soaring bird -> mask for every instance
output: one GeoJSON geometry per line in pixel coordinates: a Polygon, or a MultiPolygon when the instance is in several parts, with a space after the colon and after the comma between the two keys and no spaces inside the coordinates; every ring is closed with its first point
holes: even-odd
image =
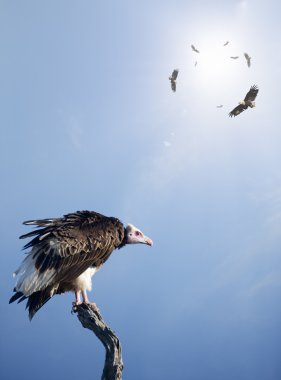
{"type": "Polygon", "coordinates": [[[230,117],[234,117],[238,115],[249,107],[251,108],[255,107],[255,99],[257,95],[259,90],[257,86],[255,85],[253,85],[245,96],[244,101],[239,102],[239,105],[232,110],[229,114],[230,117]]]}
{"type": "Polygon", "coordinates": [[[171,88],[175,93],[176,89],[176,81],[179,71],[179,69],[174,69],[176,70],[173,70],[172,74],[169,78],[169,79],[171,82],[171,88]]]}
{"type": "Polygon", "coordinates": [[[224,106],[222,105],[217,105],[217,108],[222,108],[224,106]]]}
{"type": "Polygon", "coordinates": [[[226,41],[223,46],[227,46],[229,43],[229,41],[226,41]]]}
{"type": "Polygon", "coordinates": [[[234,59],[238,59],[240,57],[238,56],[230,56],[230,58],[234,59]]]}
{"type": "Polygon", "coordinates": [[[244,53],[244,55],[246,59],[248,67],[252,66],[251,65],[251,57],[246,53],[244,53]]]}
{"type": "Polygon", "coordinates": [[[194,45],[191,45],[192,50],[197,53],[200,53],[200,51],[196,49],[194,45]]]}
{"type": "Polygon", "coordinates": [[[27,300],[26,308],[28,308],[30,321],[41,307],[56,294],[60,294],[69,291],[75,292],[75,304],[80,304],[82,295],[82,302],[88,303],[87,290],[91,291],[92,285],[91,277],[99,270],[115,249],[119,249],[128,244],[135,244],[140,243],[152,246],[152,240],[144,235],[140,230],[131,224],[125,226],[117,218],[105,216],[93,211],[79,211],[65,215],[61,218],[26,221],[22,224],[36,226],[35,230],[19,237],[21,239],[33,237],[24,247],[24,249],[31,248],[26,257],[14,274],[17,278],[14,290],[15,294],[11,297],[10,302],[27,300]]]}

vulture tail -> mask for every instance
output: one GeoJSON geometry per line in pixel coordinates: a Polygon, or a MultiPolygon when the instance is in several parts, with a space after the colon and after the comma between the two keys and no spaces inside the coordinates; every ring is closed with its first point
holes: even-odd
{"type": "Polygon", "coordinates": [[[26,310],[27,308],[29,312],[29,316],[30,322],[34,316],[39,309],[48,301],[50,300],[52,296],[49,288],[43,289],[45,290],[35,292],[28,297],[28,300],[26,306],[26,310]]]}
{"type": "Polygon", "coordinates": [[[10,298],[9,303],[9,304],[16,301],[17,299],[19,304],[21,302],[25,299],[27,298],[23,295],[23,293],[21,292],[17,292],[16,290],[16,293],[10,298]]]}
{"type": "Polygon", "coordinates": [[[51,294],[49,289],[48,288],[44,290],[36,292],[32,294],[28,297],[26,296],[21,292],[17,292],[10,298],[9,303],[9,304],[14,302],[18,300],[18,303],[22,302],[23,300],[28,299],[26,306],[27,309],[28,307],[29,313],[29,319],[31,320],[37,311],[51,298],[51,294]]]}

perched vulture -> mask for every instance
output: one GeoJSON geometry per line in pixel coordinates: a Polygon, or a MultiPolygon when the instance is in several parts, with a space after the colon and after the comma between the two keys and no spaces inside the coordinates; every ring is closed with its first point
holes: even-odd
{"type": "Polygon", "coordinates": [[[246,53],[244,53],[244,55],[246,59],[248,67],[252,66],[251,65],[251,57],[246,53]]]}
{"type": "Polygon", "coordinates": [[[230,56],[230,58],[234,59],[238,59],[240,57],[238,56],[230,56]]]}
{"type": "Polygon", "coordinates": [[[24,249],[31,248],[26,257],[13,275],[18,277],[14,290],[15,294],[11,297],[10,302],[27,300],[26,308],[28,308],[30,321],[41,307],[56,294],[60,294],[69,291],[74,291],[76,304],[80,304],[82,294],[82,302],[89,303],[86,291],[91,290],[92,284],[91,278],[101,267],[109,257],[114,249],[119,249],[128,244],[135,244],[140,243],[152,246],[153,242],[138,229],[129,223],[126,227],[116,218],[110,217],[91,211],[80,211],[68,214],[61,218],[25,221],[24,224],[38,227],[33,231],[21,236],[20,239],[33,238],[24,247],[24,249]]]}
{"type": "Polygon", "coordinates": [[[217,108],[222,108],[224,106],[222,105],[218,105],[217,108]]]}
{"type": "Polygon", "coordinates": [[[172,74],[169,78],[169,79],[171,82],[171,87],[174,92],[176,91],[176,81],[179,71],[180,70],[177,69],[173,70],[172,74]]]}
{"type": "Polygon", "coordinates": [[[227,46],[229,43],[229,41],[226,41],[223,46],[227,46]]]}
{"type": "Polygon", "coordinates": [[[259,91],[257,86],[255,85],[253,85],[245,96],[244,101],[239,102],[239,105],[232,110],[229,114],[230,117],[234,117],[238,115],[249,107],[251,108],[255,107],[255,99],[259,91]]]}
{"type": "Polygon", "coordinates": [[[197,53],[200,53],[199,50],[196,49],[194,45],[191,45],[192,50],[197,53]]]}

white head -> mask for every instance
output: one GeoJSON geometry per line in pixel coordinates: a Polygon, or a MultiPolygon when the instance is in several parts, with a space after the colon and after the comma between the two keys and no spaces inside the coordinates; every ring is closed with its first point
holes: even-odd
{"type": "Polygon", "coordinates": [[[128,224],[126,228],[126,243],[129,244],[139,244],[137,243],[146,244],[151,246],[153,245],[153,241],[148,237],[143,234],[140,230],[131,224],[128,224]]]}
{"type": "Polygon", "coordinates": [[[240,101],[239,104],[241,105],[245,105],[245,101],[240,101]]]}

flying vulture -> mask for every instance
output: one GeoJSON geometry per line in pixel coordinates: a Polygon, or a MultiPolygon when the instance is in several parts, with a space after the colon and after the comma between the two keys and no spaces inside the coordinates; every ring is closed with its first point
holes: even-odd
{"type": "Polygon", "coordinates": [[[196,60],[194,66],[196,67],[198,63],[196,60]]]}
{"type": "Polygon", "coordinates": [[[238,115],[249,107],[251,107],[251,108],[255,107],[255,99],[259,91],[257,86],[255,85],[253,85],[245,96],[244,101],[239,102],[239,105],[232,110],[229,114],[230,117],[234,117],[238,115]]]}
{"type": "Polygon", "coordinates": [[[229,41],[226,41],[223,46],[227,46],[229,43],[229,41]]]}
{"type": "Polygon", "coordinates": [[[248,67],[252,66],[251,65],[251,57],[246,53],[244,53],[244,55],[246,59],[248,67]]]}
{"type": "Polygon", "coordinates": [[[115,249],[119,249],[128,244],[135,244],[140,243],[152,246],[152,240],[144,235],[139,229],[129,223],[126,227],[117,218],[105,216],[94,211],[80,211],[68,214],[61,218],[26,221],[22,224],[36,226],[35,230],[19,237],[20,239],[33,238],[23,247],[30,250],[14,274],[17,278],[14,290],[15,294],[11,298],[9,303],[16,301],[20,302],[27,299],[26,309],[28,308],[30,321],[41,307],[56,294],[60,294],[69,291],[74,291],[76,304],[80,304],[82,295],[82,302],[88,303],[87,290],[91,291],[92,285],[91,277],[99,270],[115,249]]]}
{"type": "Polygon", "coordinates": [[[176,91],[176,81],[179,71],[180,70],[177,69],[173,70],[172,74],[169,78],[169,79],[171,82],[171,87],[174,92],[176,91]]]}
{"type": "Polygon", "coordinates": [[[222,108],[224,106],[222,105],[218,105],[217,108],[222,108]]]}
{"type": "Polygon", "coordinates": [[[238,56],[230,56],[230,58],[234,59],[238,59],[240,57],[238,56]]]}
{"type": "Polygon", "coordinates": [[[197,53],[200,53],[199,50],[196,49],[194,45],[191,45],[192,50],[197,53]]]}

